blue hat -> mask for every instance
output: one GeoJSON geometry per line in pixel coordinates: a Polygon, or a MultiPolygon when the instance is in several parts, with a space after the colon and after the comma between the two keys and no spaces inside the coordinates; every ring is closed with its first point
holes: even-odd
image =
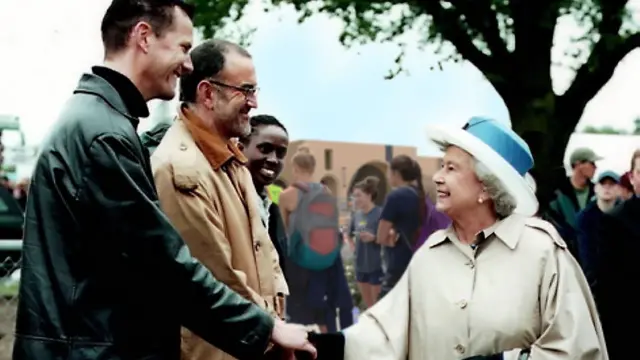
{"type": "Polygon", "coordinates": [[[605,171],[604,171],[598,175],[596,183],[601,183],[603,180],[608,178],[613,180],[614,182],[619,183],[620,181],[620,176],[614,172],[609,170],[605,171]]]}
{"type": "Polygon", "coordinates": [[[434,142],[454,145],[470,153],[474,158],[484,164],[501,182],[507,192],[515,198],[517,204],[514,212],[528,216],[534,215],[538,209],[538,202],[534,191],[526,177],[534,163],[532,154],[526,142],[509,127],[492,119],[477,117],[472,117],[463,128],[444,125],[432,125],[428,127],[427,136],[434,142]]]}

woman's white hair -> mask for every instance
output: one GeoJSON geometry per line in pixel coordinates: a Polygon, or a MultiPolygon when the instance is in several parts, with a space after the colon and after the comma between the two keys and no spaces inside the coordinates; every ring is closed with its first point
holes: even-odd
{"type": "Polygon", "coordinates": [[[474,158],[474,171],[479,180],[484,186],[485,190],[488,194],[492,201],[494,209],[499,218],[504,218],[512,214],[515,209],[517,204],[515,198],[505,190],[504,186],[497,176],[490,172],[485,165],[474,158]]]}
{"type": "MultiPolygon", "coordinates": [[[[483,185],[493,204],[494,210],[499,218],[504,218],[510,216],[516,208],[517,203],[514,197],[506,191],[504,186],[498,177],[494,174],[490,172],[488,168],[471,154],[473,161],[474,171],[478,179],[483,185]]],[[[446,151],[447,148],[454,145],[448,143],[436,142],[441,151],[446,151]]]]}

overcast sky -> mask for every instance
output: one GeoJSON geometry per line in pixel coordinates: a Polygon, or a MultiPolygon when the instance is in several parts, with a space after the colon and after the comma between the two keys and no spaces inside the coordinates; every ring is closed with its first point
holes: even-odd
{"type": "MultiPolygon", "coordinates": [[[[250,48],[256,63],[260,88],[259,107],[255,113],[270,113],[281,119],[295,138],[369,142],[418,146],[422,153],[431,152],[424,139],[424,124],[435,121],[463,124],[471,115],[482,115],[508,122],[508,114],[501,99],[473,66],[467,63],[446,65],[442,71],[429,70],[438,58],[430,48],[420,53],[417,49],[412,50],[406,62],[410,75],[387,81],[382,78],[392,66],[397,52],[393,45],[371,45],[349,50],[341,46],[337,39],[341,26],[338,21],[318,16],[302,25],[297,24],[295,11],[285,10],[264,14],[256,7],[250,14],[250,23],[259,27],[250,48]]],[[[99,23],[110,0],[0,0],[0,47],[3,51],[0,66],[3,72],[0,90],[0,113],[19,114],[29,143],[36,144],[42,139],[77,83],[80,74],[102,60],[99,23]]],[[[640,52],[634,52],[621,63],[613,78],[588,106],[580,126],[609,124],[615,127],[631,129],[633,118],[640,115],[640,52]]],[[[554,85],[560,90],[567,87],[571,74],[568,70],[554,69],[554,85]]],[[[557,44],[566,43],[568,35],[580,30],[568,23],[558,31],[557,44]]],[[[562,53],[562,48],[553,51],[556,58],[562,53]]]]}

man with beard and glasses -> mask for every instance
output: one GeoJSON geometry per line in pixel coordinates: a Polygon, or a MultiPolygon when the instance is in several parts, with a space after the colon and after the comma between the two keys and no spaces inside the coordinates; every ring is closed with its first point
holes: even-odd
{"type": "MultiPolygon", "coordinates": [[[[271,342],[292,348],[314,350],[308,343],[306,329],[277,320],[215,279],[207,269],[191,256],[181,237],[158,206],[158,198],[147,153],[135,132],[140,118],[149,116],[146,101],[153,99],[170,99],[174,97],[177,78],[190,72],[193,66],[188,54],[192,41],[194,8],[178,0],[114,0],[106,11],[101,27],[105,56],[104,64],[83,75],[48,137],[41,145],[29,191],[26,213],[22,268],[13,360],[83,359],[179,359],[181,324],[240,360],[261,358],[271,342]]],[[[169,173],[156,177],[164,185],[169,173]]]]}
{"type": "Polygon", "coordinates": [[[251,134],[240,139],[243,152],[248,161],[247,166],[251,174],[255,188],[260,196],[259,203],[262,220],[269,233],[271,240],[279,255],[280,266],[285,274],[285,262],[287,243],[287,233],[278,206],[273,200],[268,190],[268,186],[274,183],[282,171],[285,157],[287,153],[289,141],[288,133],[283,124],[274,117],[269,115],[259,115],[251,117],[251,134]]]}
{"type": "MultiPolygon", "coordinates": [[[[162,209],[183,237],[193,255],[199,260],[221,281],[243,296],[261,307],[275,319],[284,319],[284,296],[288,294],[288,288],[279,264],[278,255],[263,224],[259,198],[246,165],[247,160],[237,146],[237,138],[250,134],[249,111],[257,107],[257,89],[255,69],[251,55],[243,48],[233,43],[221,40],[208,40],[193,49],[191,55],[194,71],[181,77],[180,86],[181,103],[178,117],[167,131],[150,159],[162,209]]],[[[185,329],[183,333],[182,360],[220,360],[233,358],[221,349],[214,347],[185,329]]]]}

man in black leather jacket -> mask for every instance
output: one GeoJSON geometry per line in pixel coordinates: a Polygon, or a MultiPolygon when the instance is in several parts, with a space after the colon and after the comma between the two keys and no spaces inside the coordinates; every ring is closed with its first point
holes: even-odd
{"type": "Polygon", "coordinates": [[[260,359],[271,342],[289,349],[302,349],[314,353],[303,327],[285,324],[271,317],[215,279],[200,263],[193,259],[184,243],[159,208],[148,156],[136,133],[138,118],[149,116],[146,101],[155,98],[172,99],[178,75],[192,69],[188,51],[191,45],[193,8],[177,0],[114,0],[103,19],[102,32],[106,55],[105,66],[94,67],[92,73],[84,74],[48,138],[41,147],[27,201],[21,280],[13,359],[105,359],[179,359],[181,324],[238,359],[260,359]]]}

